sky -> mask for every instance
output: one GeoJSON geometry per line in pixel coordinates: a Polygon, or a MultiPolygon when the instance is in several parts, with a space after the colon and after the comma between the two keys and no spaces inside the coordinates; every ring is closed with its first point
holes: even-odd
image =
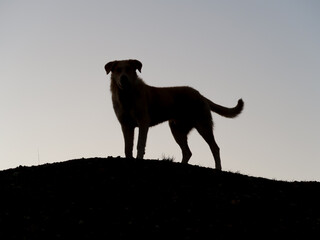
{"type": "MultiPolygon", "coordinates": [[[[139,59],[143,65],[140,77],[148,84],[154,86],[191,86],[216,103],[233,108],[239,98],[244,98],[245,108],[241,115],[234,119],[227,119],[213,113],[215,138],[220,147],[223,170],[243,173],[248,175],[288,181],[320,181],[320,37],[320,1],[273,0],[267,1],[254,0],[206,1],[172,0],[150,1],[144,0],[130,1],[32,0],[26,1],[0,0],[0,170],[21,166],[29,166],[90,157],[124,156],[124,145],[121,129],[112,107],[110,88],[110,76],[106,76],[104,65],[109,61],[125,59],[139,59]]],[[[167,123],[149,129],[145,159],[173,158],[177,162],[181,161],[180,147],[174,141],[167,123]]],[[[208,146],[195,130],[189,136],[189,145],[193,154],[190,164],[214,168],[214,161],[208,146]]]]}

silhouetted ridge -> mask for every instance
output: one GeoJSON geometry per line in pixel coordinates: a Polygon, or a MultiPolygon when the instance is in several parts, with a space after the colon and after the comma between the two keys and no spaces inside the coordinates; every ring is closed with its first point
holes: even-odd
{"type": "Polygon", "coordinates": [[[313,236],[316,240],[320,231],[320,182],[290,182],[276,181],[227,172],[219,172],[212,169],[166,161],[113,158],[104,158],[81,159],[32,167],[20,167],[0,172],[0,207],[0,239],[131,239],[137,237],[141,239],[193,239],[205,238],[210,239],[260,238],[267,237],[274,239],[284,239],[313,236]]]}

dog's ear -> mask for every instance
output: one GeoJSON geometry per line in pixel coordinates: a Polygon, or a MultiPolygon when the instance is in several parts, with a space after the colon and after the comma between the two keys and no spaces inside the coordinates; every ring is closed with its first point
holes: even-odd
{"type": "Polygon", "coordinates": [[[140,61],[136,60],[129,60],[130,65],[135,69],[139,71],[141,74],[142,63],[140,61]]]}
{"type": "Polygon", "coordinates": [[[105,67],[106,73],[109,74],[109,72],[113,70],[117,62],[118,61],[113,61],[108,63],[105,65],[105,67]]]}

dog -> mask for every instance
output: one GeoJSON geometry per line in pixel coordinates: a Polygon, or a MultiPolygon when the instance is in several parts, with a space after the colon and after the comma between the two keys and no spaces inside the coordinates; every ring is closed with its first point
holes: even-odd
{"type": "Polygon", "coordinates": [[[202,95],[196,90],[188,86],[176,87],[166,87],[160,88],[147,85],[137,74],[137,69],[141,74],[142,64],[139,60],[130,60],[111,61],[105,65],[105,69],[107,76],[111,71],[111,81],[110,88],[112,96],[113,108],[121,126],[124,138],[125,148],[125,156],[128,158],[133,158],[134,129],[138,126],[139,130],[137,148],[137,159],[143,159],[145,152],[146,141],[149,127],[168,121],[172,133],[175,140],[180,147],[182,152],[182,163],[188,163],[192,154],[188,146],[187,137],[191,129],[195,128],[208,144],[214,157],[216,170],[221,170],[220,150],[215,140],[213,133],[213,124],[211,111],[228,118],[233,118],[237,116],[242,112],[244,105],[243,99],[239,99],[237,105],[231,109],[214,103],[202,95]]]}

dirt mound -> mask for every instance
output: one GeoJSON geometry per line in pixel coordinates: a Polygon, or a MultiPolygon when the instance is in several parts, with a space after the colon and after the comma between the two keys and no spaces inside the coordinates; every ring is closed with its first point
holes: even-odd
{"type": "Polygon", "coordinates": [[[115,158],[103,158],[73,160],[65,162],[32,167],[20,167],[0,172],[0,239],[131,239],[135,237],[153,239],[175,238],[180,239],[199,239],[203,237],[210,239],[230,239],[236,237],[258,238],[269,237],[273,239],[286,238],[295,238],[311,236],[316,239],[320,234],[320,182],[290,182],[276,181],[226,172],[219,172],[212,169],[164,161],[115,158]]]}

